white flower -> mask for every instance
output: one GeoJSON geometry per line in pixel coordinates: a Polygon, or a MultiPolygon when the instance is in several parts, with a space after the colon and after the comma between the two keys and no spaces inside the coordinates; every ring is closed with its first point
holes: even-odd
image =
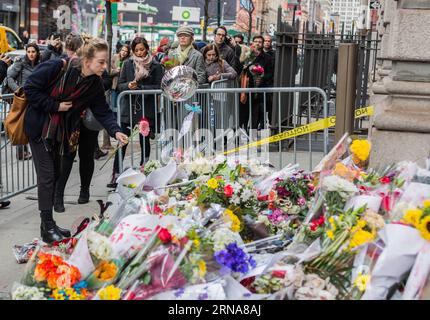
{"type": "Polygon", "coordinates": [[[221,227],[217,229],[216,229],[212,236],[212,239],[214,243],[214,249],[215,253],[217,251],[224,250],[226,245],[236,242],[237,244],[242,243],[242,241],[238,233],[234,233],[230,228],[225,227],[221,227]]]}
{"type": "Polygon", "coordinates": [[[254,194],[250,189],[244,189],[243,194],[242,192],[241,198],[243,202],[246,202],[252,198],[254,194]]]}
{"type": "Polygon", "coordinates": [[[98,259],[103,260],[108,260],[112,258],[113,251],[112,247],[108,238],[103,236],[96,232],[92,231],[91,231],[88,236],[88,247],[91,254],[98,259]]]}
{"type": "Polygon", "coordinates": [[[12,296],[12,300],[47,300],[43,293],[42,289],[41,288],[25,286],[26,285],[20,285],[13,291],[12,296]]]}
{"type": "Polygon", "coordinates": [[[354,184],[336,175],[333,175],[326,177],[323,179],[322,188],[327,191],[331,191],[338,192],[340,196],[344,199],[346,199],[353,195],[359,191],[354,184]]]}
{"type": "Polygon", "coordinates": [[[270,221],[266,215],[259,215],[257,219],[257,222],[262,223],[266,225],[270,225],[271,224],[270,221]]]}
{"type": "Polygon", "coordinates": [[[186,236],[186,230],[181,227],[180,225],[176,224],[168,231],[170,232],[172,236],[177,237],[175,238],[180,239],[186,236]]]}

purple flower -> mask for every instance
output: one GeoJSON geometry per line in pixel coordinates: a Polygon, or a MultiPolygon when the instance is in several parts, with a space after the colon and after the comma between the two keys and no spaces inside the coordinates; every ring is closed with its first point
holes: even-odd
{"type": "Polygon", "coordinates": [[[255,267],[256,264],[252,257],[248,256],[242,249],[238,247],[236,243],[231,243],[225,246],[225,250],[218,251],[214,254],[215,260],[221,265],[235,272],[239,272],[245,274],[249,271],[249,267],[255,267]]]}
{"type": "Polygon", "coordinates": [[[175,297],[180,297],[184,294],[185,290],[184,288],[181,288],[179,289],[174,293],[175,297]]]}
{"type": "Polygon", "coordinates": [[[198,295],[198,300],[208,300],[208,298],[209,298],[207,293],[205,292],[206,293],[202,293],[198,295]]]}

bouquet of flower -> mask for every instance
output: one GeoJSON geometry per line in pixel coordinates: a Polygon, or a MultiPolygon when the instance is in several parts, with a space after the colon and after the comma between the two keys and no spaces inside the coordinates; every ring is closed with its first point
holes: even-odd
{"type": "Polygon", "coordinates": [[[261,80],[264,76],[264,72],[265,72],[264,68],[260,65],[259,64],[255,64],[255,65],[250,66],[249,70],[253,77],[255,86],[259,86],[260,85],[256,82],[261,80]]]}
{"type": "Polygon", "coordinates": [[[176,51],[172,50],[174,51],[169,52],[169,54],[164,56],[165,57],[161,60],[161,64],[165,67],[164,68],[168,70],[180,65],[180,64],[176,51]]]}

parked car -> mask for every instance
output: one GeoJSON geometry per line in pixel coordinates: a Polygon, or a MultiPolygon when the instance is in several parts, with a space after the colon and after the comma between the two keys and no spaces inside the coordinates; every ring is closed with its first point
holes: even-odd
{"type": "Polygon", "coordinates": [[[22,41],[16,33],[15,31],[10,28],[4,26],[0,26],[0,53],[7,53],[19,50],[23,50],[24,46],[22,41]]]}

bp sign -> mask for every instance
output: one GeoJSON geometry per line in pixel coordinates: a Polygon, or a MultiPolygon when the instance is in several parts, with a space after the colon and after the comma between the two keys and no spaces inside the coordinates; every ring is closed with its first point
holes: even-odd
{"type": "Polygon", "coordinates": [[[182,17],[184,20],[188,20],[189,19],[191,15],[190,11],[186,10],[185,9],[182,13],[182,17]]]}
{"type": "Polygon", "coordinates": [[[200,22],[200,8],[194,7],[184,7],[174,6],[172,12],[172,21],[200,22]]]}

